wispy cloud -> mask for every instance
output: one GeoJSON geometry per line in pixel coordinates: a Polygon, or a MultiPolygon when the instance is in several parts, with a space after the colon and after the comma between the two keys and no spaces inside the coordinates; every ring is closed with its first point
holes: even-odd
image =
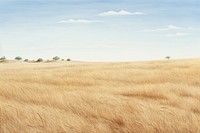
{"type": "Polygon", "coordinates": [[[61,23],[74,24],[85,24],[98,23],[103,21],[95,20],[81,19],[70,19],[66,20],[62,20],[57,23],[61,23]]]}
{"type": "Polygon", "coordinates": [[[181,37],[189,35],[188,33],[178,32],[176,33],[165,34],[167,35],[165,36],[174,37],[181,37]]]}
{"type": "Polygon", "coordinates": [[[97,15],[100,16],[111,16],[124,15],[144,15],[144,13],[142,12],[131,12],[123,10],[119,11],[111,11],[103,12],[97,15]]]}
{"type": "Polygon", "coordinates": [[[143,31],[150,32],[154,32],[167,31],[180,30],[190,30],[195,28],[189,27],[181,27],[173,25],[169,25],[168,27],[164,28],[151,29],[147,29],[143,31]]]}

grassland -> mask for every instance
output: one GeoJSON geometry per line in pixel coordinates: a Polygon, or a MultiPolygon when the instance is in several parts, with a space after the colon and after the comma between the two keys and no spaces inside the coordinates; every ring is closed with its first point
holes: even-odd
{"type": "Polygon", "coordinates": [[[65,62],[37,63],[14,62],[4,63],[0,63],[0,133],[31,133],[42,132],[49,133],[53,132],[80,133],[171,133],[200,133],[200,59],[191,59],[189,60],[178,60],[160,61],[138,62],[108,63],[65,62]]]}

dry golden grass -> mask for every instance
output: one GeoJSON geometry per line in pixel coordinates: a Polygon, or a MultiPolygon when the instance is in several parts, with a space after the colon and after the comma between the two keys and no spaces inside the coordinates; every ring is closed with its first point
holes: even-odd
{"type": "Polygon", "coordinates": [[[31,133],[42,132],[49,133],[53,132],[82,133],[141,133],[147,132],[156,133],[196,133],[200,132],[200,59],[192,59],[188,60],[152,61],[147,62],[105,63],[64,62],[38,63],[26,63],[20,62],[0,63],[0,133],[31,133]]]}

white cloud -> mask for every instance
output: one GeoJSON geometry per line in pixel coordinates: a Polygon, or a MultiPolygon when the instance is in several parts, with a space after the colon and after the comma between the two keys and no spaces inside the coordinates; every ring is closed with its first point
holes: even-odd
{"type": "Polygon", "coordinates": [[[69,19],[67,20],[62,20],[59,22],[57,23],[62,23],[75,24],[88,24],[101,22],[103,21],[94,20],[80,19],[69,19]]]}
{"type": "Polygon", "coordinates": [[[144,13],[142,12],[132,12],[134,13],[123,10],[120,10],[122,11],[109,11],[98,14],[100,16],[110,16],[123,15],[144,15],[144,13]]]}
{"type": "Polygon", "coordinates": [[[180,27],[173,25],[169,25],[169,26],[165,28],[151,29],[144,30],[144,31],[149,32],[156,32],[167,31],[180,30],[190,30],[194,28],[190,27],[180,27]]]}

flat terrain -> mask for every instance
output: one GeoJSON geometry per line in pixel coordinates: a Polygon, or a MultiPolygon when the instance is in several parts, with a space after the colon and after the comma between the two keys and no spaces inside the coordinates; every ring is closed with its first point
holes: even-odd
{"type": "Polygon", "coordinates": [[[137,62],[111,63],[97,63],[75,62],[61,62],[39,63],[14,62],[4,63],[0,63],[0,133],[33,133],[42,132],[49,133],[53,132],[80,133],[168,133],[200,133],[200,59],[189,59],[187,60],[171,60],[159,61],[137,62]]]}

